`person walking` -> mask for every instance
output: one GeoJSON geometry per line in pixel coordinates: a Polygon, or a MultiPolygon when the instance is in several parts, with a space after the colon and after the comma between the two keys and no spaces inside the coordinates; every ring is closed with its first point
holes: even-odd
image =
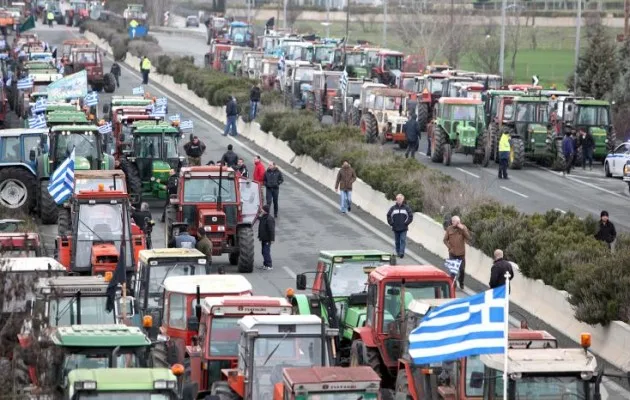
{"type": "Polygon", "coordinates": [[[447,227],[444,236],[443,241],[447,248],[449,253],[449,259],[454,260],[459,260],[461,261],[459,270],[458,279],[460,289],[464,289],[465,265],[465,259],[466,243],[470,241],[471,237],[468,229],[465,225],[461,223],[460,217],[455,215],[451,219],[451,225],[447,227]]]}
{"type": "Polygon", "coordinates": [[[190,234],[185,226],[184,226],[171,241],[171,247],[180,248],[195,248],[197,242],[194,236],[190,234]]]}
{"type": "Polygon", "coordinates": [[[142,83],[145,85],[149,84],[148,83],[150,70],[151,68],[151,62],[148,58],[147,56],[143,56],[143,57],[141,61],[140,67],[142,75],[142,83]]]}
{"type": "Polygon", "coordinates": [[[195,248],[206,256],[206,268],[207,274],[212,262],[212,250],[213,248],[212,243],[207,236],[205,230],[199,228],[198,233],[199,239],[196,244],[195,248]]]}
{"type": "Polygon", "coordinates": [[[116,62],[114,62],[111,67],[110,72],[115,78],[116,82],[117,88],[120,88],[119,79],[121,75],[121,70],[120,65],[116,62]]]}
{"type": "Polygon", "coordinates": [[[416,117],[412,112],[410,112],[408,121],[404,125],[402,129],[406,137],[407,143],[407,148],[405,154],[405,158],[408,158],[411,154],[411,158],[415,158],[415,155],[418,150],[419,145],[419,141],[421,137],[421,129],[416,117]]]}
{"type": "Polygon", "coordinates": [[[565,168],[563,172],[563,177],[570,173],[573,164],[575,151],[575,143],[568,131],[562,141],[562,150],[565,160],[564,159],[565,164],[565,168]]]}
{"type": "Polygon", "coordinates": [[[170,197],[177,194],[178,178],[176,173],[174,169],[169,170],[169,177],[166,184],[167,194],[165,201],[163,213],[161,218],[161,222],[164,223],[165,219],[166,210],[170,203],[170,197]]]}
{"type": "Polygon", "coordinates": [[[396,202],[389,210],[387,214],[387,220],[394,233],[394,242],[396,253],[399,258],[404,258],[406,246],[406,239],[408,227],[413,221],[413,213],[410,207],[405,203],[405,197],[401,194],[396,195],[396,202]]]}
{"type": "Polygon", "coordinates": [[[595,142],[592,133],[581,129],[580,132],[580,145],[582,148],[582,166],[584,171],[588,160],[589,168],[592,172],[593,156],[595,146],[595,142]]]}
{"type": "Polygon", "coordinates": [[[184,145],[184,149],[188,158],[188,162],[189,166],[201,166],[201,157],[205,152],[206,146],[198,137],[191,134],[191,140],[184,145]]]}
{"type": "Polygon", "coordinates": [[[352,196],[352,187],[357,178],[354,169],[350,165],[348,161],[344,159],[342,166],[339,170],[337,176],[335,186],[335,190],[340,192],[340,209],[342,213],[351,212],[352,196]]]}
{"type": "Polygon", "coordinates": [[[258,84],[259,83],[255,83],[250,92],[250,121],[253,121],[257,115],[258,107],[258,105],[260,101],[261,94],[261,90],[258,84]]]}
{"type": "Polygon", "coordinates": [[[259,155],[254,156],[254,168],[253,179],[254,181],[259,183],[263,183],[265,174],[266,172],[264,165],[259,155]]]}
{"type": "Polygon", "coordinates": [[[239,158],[237,154],[233,151],[233,146],[234,145],[230,144],[227,146],[227,150],[223,155],[220,161],[222,164],[228,167],[232,168],[236,170],[239,158]]]}
{"type": "Polygon", "coordinates": [[[262,206],[262,211],[258,221],[258,238],[261,243],[261,250],[263,258],[263,265],[258,268],[265,270],[272,270],[273,266],[271,254],[271,246],[275,240],[275,219],[270,214],[270,208],[268,204],[262,206]]]}
{"type": "Polygon", "coordinates": [[[54,17],[54,13],[52,11],[48,11],[47,15],[47,19],[49,27],[52,28],[53,26],[54,17]]]}
{"type": "Polygon", "coordinates": [[[245,178],[249,178],[249,173],[247,167],[244,163],[244,160],[241,158],[239,158],[235,169],[237,171],[240,173],[241,177],[245,178]]]}
{"type": "Polygon", "coordinates": [[[499,179],[508,179],[507,169],[508,167],[511,148],[511,135],[507,132],[503,132],[500,138],[499,143],[499,179]]]}
{"type": "Polygon", "coordinates": [[[595,238],[600,241],[604,242],[608,245],[609,249],[612,249],[612,244],[616,239],[616,230],[614,225],[609,219],[609,214],[606,210],[600,212],[600,219],[598,232],[596,233],[595,238]]]}
{"type": "MultiPolygon", "coordinates": [[[[509,277],[510,282],[514,277],[514,273],[512,265],[509,261],[505,260],[503,251],[497,248],[494,252],[494,262],[491,268],[491,274],[489,283],[489,287],[492,289],[502,286],[506,284],[506,280],[505,276],[506,272],[509,273],[510,279],[509,277]]],[[[511,293],[511,287],[510,290],[511,293]]]]}
{"type": "Polygon", "coordinates": [[[134,210],[132,213],[132,218],[137,226],[145,233],[147,233],[147,223],[152,220],[152,216],[148,202],[142,202],[141,205],[140,210],[134,210]]]}
{"type": "Polygon", "coordinates": [[[233,136],[238,136],[236,124],[238,116],[238,106],[235,97],[231,96],[226,106],[226,115],[227,119],[223,136],[227,136],[229,132],[233,136]]]}
{"type": "Polygon", "coordinates": [[[270,162],[268,168],[265,173],[263,183],[266,188],[266,203],[269,207],[273,201],[274,217],[277,218],[278,216],[278,205],[279,187],[284,181],[283,175],[274,162],[270,162]]]}

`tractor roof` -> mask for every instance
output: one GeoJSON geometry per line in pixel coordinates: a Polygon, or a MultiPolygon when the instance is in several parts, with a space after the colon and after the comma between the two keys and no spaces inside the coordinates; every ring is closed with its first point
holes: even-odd
{"type": "Polygon", "coordinates": [[[23,135],[32,134],[40,134],[47,133],[49,129],[42,129],[22,128],[13,128],[9,129],[4,129],[0,130],[0,137],[15,137],[23,135]]]}
{"type": "Polygon", "coordinates": [[[232,168],[223,166],[198,166],[196,167],[184,167],[180,169],[180,176],[189,177],[208,177],[210,176],[215,177],[219,176],[220,171],[222,170],[223,175],[227,178],[234,175],[234,171],[232,168]]]}
{"type": "Polygon", "coordinates": [[[103,369],[76,369],[69,372],[68,377],[69,387],[74,387],[75,382],[91,381],[97,384],[96,390],[99,392],[116,391],[114,392],[127,391],[154,391],[154,382],[159,381],[171,381],[176,382],[176,378],[170,370],[166,368],[107,368],[103,369]]]}
{"type": "Polygon", "coordinates": [[[201,295],[221,294],[225,295],[232,294],[238,295],[245,294],[251,294],[253,289],[251,284],[243,275],[225,274],[223,275],[178,276],[176,277],[167,277],[163,283],[163,285],[166,291],[190,295],[196,293],[196,287],[199,286],[201,295]]]}
{"type": "Polygon", "coordinates": [[[205,313],[216,315],[236,314],[243,315],[250,315],[254,314],[258,315],[271,314],[269,315],[292,314],[292,306],[284,297],[254,296],[225,296],[223,297],[206,297],[203,301],[202,306],[205,313]]]}
{"type": "MultiPolygon", "coordinates": [[[[513,349],[508,352],[508,357],[509,373],[547,373],[556,374],[589,372],[594,373],[597,368],[597,360],[593,355],[579,348],[571,349],[513,349]]],[[[498,371],[502,371],[504,367],[504,354],[498,355],[482,355],[480,358],[485,365],[498,371]]]]}
{"type": "Polygon", "coordinates": [[[382,260],[387,261],[391,259],[391,253],[383,251],[377,250],[321,250],[319,256],[321,258],[331,258],[340,257],[347,258],[356,260],[360,260],[365,258],[369,258],[380,257],[382,260]]]}
{"type": "Polygon", "coordinates": [[[178,129],[174,127],[167,123],[162,124],[142,124],[137,126],[134,130],[134,134],[152,134],[159,133],[176,134],[180,133],[178,129]]]}
{"type": "Polygon", "coordinates": [[[602,100],[598,100],[586,99],[584,100],[578,100],[577,99],[576,104],[582,106],[598,106],[603,107],[601,106],[609,107],[610,103],[608,101],[602,100]]]}
{"type": "Polygon", "coordinates": [[[530,97],[526,96],[519,96],[513,98],[513,102],[524,103],[536,103],[547,104],[549,103],[549,99],[545,97],[533,96],[530,97]]]}
{"type": "Polygon", "coordinates": [[[152,100],[140,97],[126,98],[122,97],[124,98],[112,98],[112,106],[123,106],[127,105],[132,106],[137,106],[148,105],[152,104],[152,100]]]}
{"type": "Polygon", "coordinates": [[[51,69],[55,69],[53,65],[49,62],[43,61],[27,61],[25,64],[24,68],[30,71],[31,70],[51,69]]]}
{"type": "Polygon", "coordinates": [[[83,297],[91,296],[100,297],[105,296],[109,282],[105,280],[102,276],[58,276],[41,283],[40,285],[45,293],[53,293],[58,296],[65,297],[70,296],[74,296],[76,292],[81,291],[83,297]]]}
{"type": "Polygon", "coordinates": [[[125,174],[120,170],[75,170],[74,175],[74,193],[98,190],[98,185],[102,184],[110,190],[113,191],[114,187],[118,190],[126,191],[126,185],[125,174]]]}
{"type": "Polygon", "coordinates": [[[19,258],[4,258],[0,270],[4,271],[19,272],[48,271],[49,267],[53,271],[61,271],[67,269],[55,259],[47,257],[39,257],[31,258],[21,257],[19,258]]]}
{"type": "Polygon", "coordinates": [[[329,391],[339,392],[344,390],[353,391],[369,390],[377,392],[380,386],[381,377],[370,367],[366,366],[348,367],[322,367],[300,368],[284,368],[283,373],[284,379],[293,387],[300,384],[300,390],[319,393],[329,391]]]}
{"type": "Polygon", "coordinates": [[[408,94],[405,90],[394,88],[378,88],[372,91],[370,93],[378,96],[395,97],[403,97],[407,98],[408,94]]]}
{"type": "Polygon", "coordinates": [[[485,85],[478,82],[468,81],[464,81],[462,82],[456,82],[453,84],[456,88],[457,87],[468,89],[482,89],[486,86],[483,86],[485,85]]]}
{"type": "Polygon", "coordinates": [[[378,280],[389,279],[389,278],[413,280],[418,279],[436,279],[441,280],[450,276],[448,274],[434,266],[430,265],[387,265],[378,267],[370,273],[370,277],[378,280]]]}
{"type": "Polygon", "coordinates": [[[404,53],[397,51],[389,49],[379,49],[377,54],[384,55],[403,56],[404,56],[404,53]]]}
{"type": "Polygon", "coordinates": [[[481,105],[482,103],[481,99],[464,98],[442,97],[439,100],[440,105],[441,104],[466,105],[481,105]]]}
{"type": "MultiPolygon", "coordinates": [[[[124,114],[120,115],[119,120],[122,121],[132,122],[132,126],[138,125],[135,123],[142,123],[146,124],[148,122],[156,123],[156,121],[162,121],[162,118],[150,115],[151,114],[146,113],[146,108],[142,107],[145,113],[133,114],[124,114]]],[[[135,111],[141,111],[137,107],[133,107],[132,110],[135,111]]]]}
{"type": "Polygon", "coordinates": [[[77,105],[69,103],[63,103],[51,104],[49,103],[46,110],[47,114],[58,111],[73,111],[82,112],[78,110],[77,109],[77,105]]]}
{"type": "Polygon", "coordinates": [[[513,85],[509,85],[506,87],[510,90],[521,90],[525,91],[530,90],[543,90],[542,86],[537,86],[530,84],[511,84],[513,85]]]}
{"type": "Polygon", "coordinates": [[[180,248],[156,248],[148,250],[141,250],[139,253],[139,260],[143,262],[147,263],[152,260],[167,259],[171,260],[176,258],[181,259],[188,259],[195,260],[203,258],[205,262],[205,255],[196,249],[180,248]]]}
{"type": "Polygon", "coordinates": [[[94,125],[88,124],[84,124],[86,125],[58,125],[51,128],[53,132],[65,131],[72,132],[98,132],[98,127],[94,125]]]}
{"type": "Polygon", "coordinates": [[[487,93],[491,96],[515,96],[524,95],[526,91],[508,90],[498,90],[492,89],[487,91],[487,93]]]}
{"type": "Polygon", "coordinates": [[[64,327],[58,327],[52,338],[54,344],[58,346],[69,347],[139,347],[150,346],[151,342],[140,328],[132,326],[128,326],[120,324],[112,324],[110,325],[76,325],[64,327]]]}
{"type": "Polygon", "coordinates": [[[550,348],[557,348],[557,339],[546,331],[542,330],[518,329],[509,329],[508,336],[510,343],[510,348],[528,348],[526,349],[544,348],[545,345],[549,345],[550,348]]]}
{"type": "Polygon", "coordinates": [[[244,317],[238,321],[241,331],[256,331],[261,335],[277,335],[285,333],[281,326],[289,325],[293,327],[291,333],[295,335],[304,334],[321,335],[322,331],[322,321],[317,315],[250,315],[244,317]]]}
{"type": "Polygon", "coordinates": [[[47,114],[47,123],[79,123],[88,124],[89,122],[84,112],[78,111],[66,111],[57,111],[47,114]]]}

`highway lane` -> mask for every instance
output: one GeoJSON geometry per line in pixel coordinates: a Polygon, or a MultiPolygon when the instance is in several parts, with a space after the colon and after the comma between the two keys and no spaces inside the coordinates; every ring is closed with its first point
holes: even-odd
{"type": "MultiPolygon", "coordinates": [[[[341,215],[338,210],[338,199],[336,195],[291,167],[280,162],[280,167],[286,178],[280,193],[280,215],[277,222],[277,239],[272,250],[274,257],[274,270],[267,272],[256,271],[246,276],[256,289],[257,293],[276,296],[284,294],[285,288],[294,287],[295,274],[313,270],[320,249],[341,249],[372,248],[387,250],[392,248],[391,232],[388,227],[362,211],[354,209],[351,215],[341,215]]],[[[259,154],[266,160],[273,160],[273,155],[243,139],[221,136],[215,121],[192,107],[183,100],[150,83],[149,91],[155,95],[166,95],[169,99],[169,110],[171,114],[180,113],[183,119],[192,119],[196,127],[195,132],[209,147],[202,161],[218,160],[229,143],[233,144],[236,152],[244,158],[251,170],[252,155],[259,154]]],[[[417,244],[410,243],[406,262],[441,265],[443,261],[429,253],[417,244]]],[[[46,36],[46,40],[58,47],[64,39],[79,35],[77,30],[63,27],[56,27],[51,30],[41,30],[46,36]]],[[[119,94],[130,94],[132,88],[140,83],[140,76],[124,65],[119,94]]],[[[606,385],[606,391],[611,394],[611,398],[630,398],[630,393],[626,393],[613,383],[606,385]]],[[[163,225],[158,223],[154,232],[154,243],[156,247],[163,246],[163,225]]],[[[215,264],[224,266],[228,273],[235,271],[235,267],[230,266],[225,256],[215,258],[215,264]]],[[[42,228],[48,243],[54,238],[56,227],[48,226],[42,228]]],[[[486,286],[469,280],[468,286],[475,290],[483,290],[486,286]]],[[[257,243],[256,252],[256,265],[260,265],[262,261],[257,243]]],[[[154,218],[158,221],[161,210],[153,209],[154,218]]],[[[102,101],[106,101],[109,95],[101,94],[102,101]]],[[[107,59],[106,66],[108,70],[111,60],[107,59]]],[[[201,51],[196,46],[190,51],[201,51]]],[[[474,293],[467,289],[466,294],[474,293]]],[[[543,325],[540,329],[549,329],[543,325]]],[[[563,336],[554,332],[559,338],[563,336]]],[[[460,292],[458,296],[466,295],[460,292]]]]}

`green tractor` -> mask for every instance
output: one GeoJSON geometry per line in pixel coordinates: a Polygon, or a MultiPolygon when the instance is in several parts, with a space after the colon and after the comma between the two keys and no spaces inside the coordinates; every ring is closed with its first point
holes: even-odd
{"type": "Polygon", "coordinates": [[[60,125],[86,125],[90,124],[90,123],[86,115],[81,111],[57,111],[51,112],[46,115],[46,122],[48,127],[52,127],[60,125]]]}
{"type": "MultiPolygon", "coordinates": [[[[367,295],[365,291],[369,273],[378,266],[396,264],[396,258],[389,253],[376,250],[335,250],[320,252],[316,271],[307,274],[314,274],[311,294],[293,294],[290,290],[287,294],[296,314],[304,315],[316,315],[325,320],[330,327],[339,330],[339,336],[336,345],[338,352],[337,364],[349,366],[350,349],[354,328],[362,326],[366,316],[367,295]]],[[[298,290],[305,290],[307,286],[307,279],[306,274],[299,274],[296,278],[296,286],[298,290]]]]}
{"type": "Polygon", "coordinates": [[[142,96],[112,96],[111,100],[109,104],[104,104],[102,109],[104,118],[113,122],[113,117],[120,112],[125,111],[125,113],[141,114],[145,112],[147,108],[153,104],[153,99],[142,96]]]}
{"type": "Polygon", "coordinates": [[[484,136],[488,138],[490,145],[489,151],[485,155],[483,166],[485,167],[489,164],[489,160],[494,160],[496,151],[496,142],[498,139],[500,126],[502,125],[502,121],[499,121],[497,116],[499,109],[499,105],[503,96],[520,96],[525,94],[526,92],[509,90],[488,90],[481,96],[484,101],[485,121],[486,126],[484,136]]]}
{"type": "Polygon", "coordinates": [[[432,137],[431,143],[432,147],[431,160],[436,163],[441,162],[445,165],[450,166],[453,150],[466,154],[473,154],[473,164],[481,164],[486,157],[485,155],[489,146],[485,130],[483,105],[481,100],[465,98],[439,98],[436,109],[436,117],[428,127],[428,136],[432,137]]]}
{"type": "Polygon", "coordinates": [[[75,150],[75,170],[105,170],[114,169],[114,158],[103,151],[103,141],[96,125],[56,125],[51,128],[48,137],[42,136],[39,150],[31,150],[29,156],[32,161],[36,161],[36,167],[38,182],[38,211],[43,224],[53,224],[57,223],[58,210],[57,205],[48,191],[49,178],[58,166],[75,150]],[[49,142],[49,149],[45,148],[49,142]]]}

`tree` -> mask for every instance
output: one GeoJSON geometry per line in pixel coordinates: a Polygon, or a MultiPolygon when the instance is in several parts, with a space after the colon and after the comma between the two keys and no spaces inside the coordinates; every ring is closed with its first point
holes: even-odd
{"type": "Polygon", "coordinates": [[[615,42],[607,34],[603,25],[599,24],[593,24],[587,28],[587,32],[588,44],[584,52],[579,59],[577,69],[578,79],[576,91],[579,95],[592,96],[599,99],[609,97],[612,93],[613,88],[618,76],[618,69],[616,55],[615,42]]]}
{"type": "Polygon", "coordinates": [[[471,47],[470,58],[473,65],[477,70],[484,71],[493,74],[497,74],[499,71],[500,47],[500,38],[497,25],[488,20],[488,22],[484,27],[483,32],[483,36],[472,41],[471,47]]]}

